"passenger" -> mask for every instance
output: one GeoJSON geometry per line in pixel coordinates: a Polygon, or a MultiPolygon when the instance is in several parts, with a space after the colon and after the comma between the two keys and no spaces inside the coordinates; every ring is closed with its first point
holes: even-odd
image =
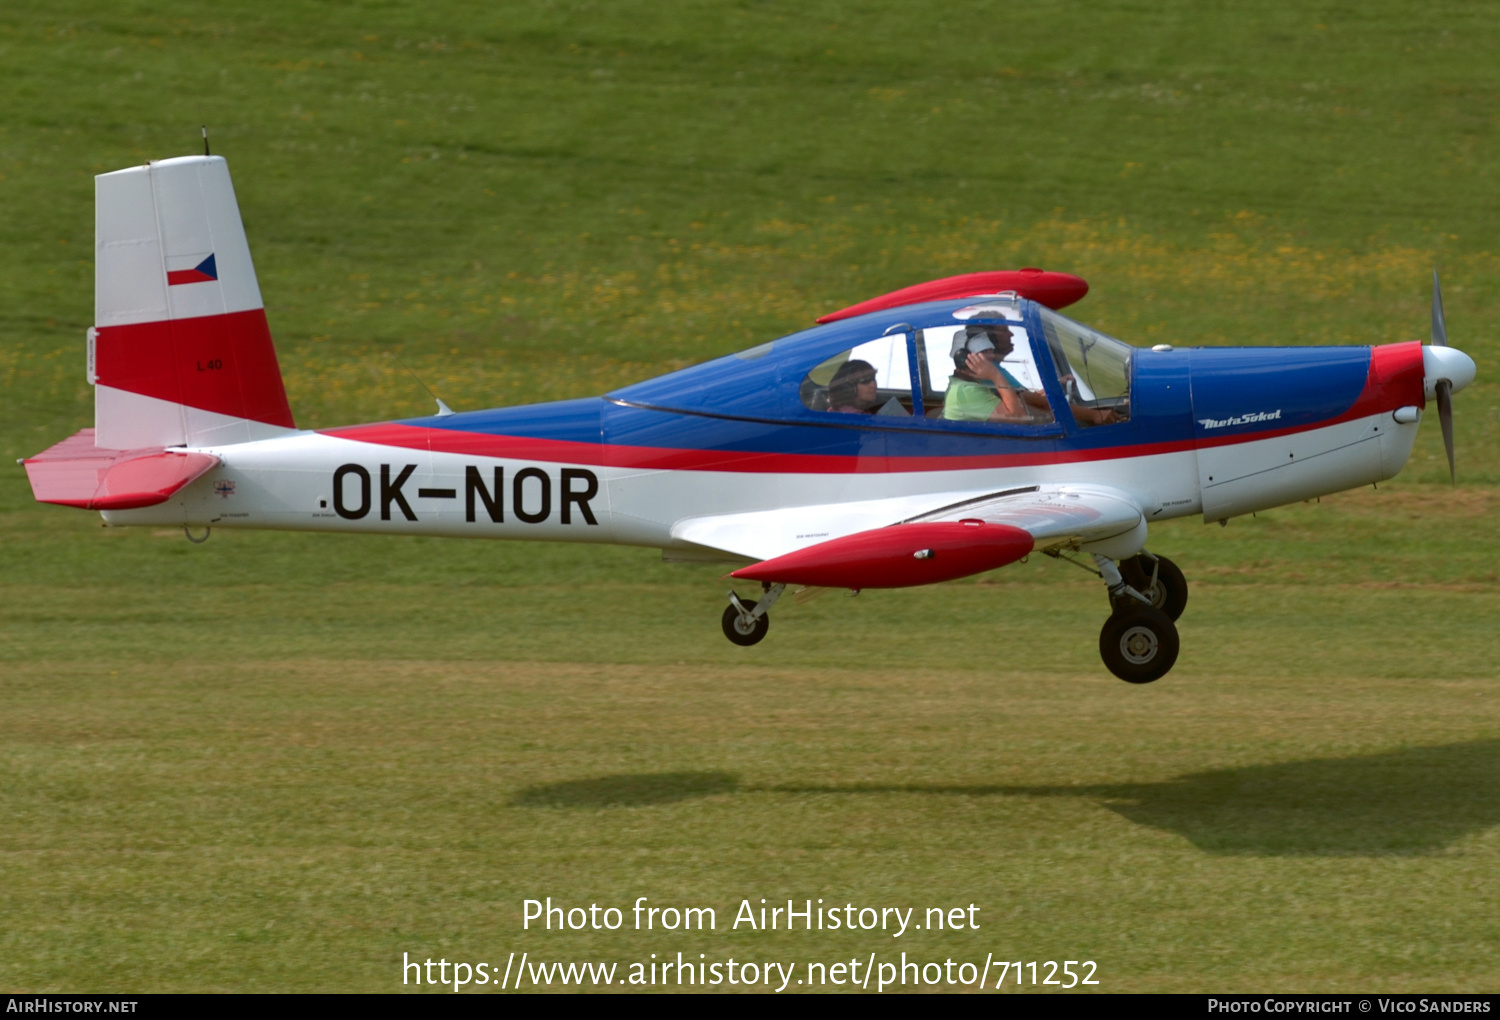
{"type": "Polygon", "coordinates": [[[1009,328],[1003,325],[969,325],[955,333],[950,353],[954,357],[955,371],[949,385],[944,403],[944,419],[1012,423],[1050,422],[1054,420],[1045,393],[1026,389],[999,363],[1014,350],[1014,342],[1009,328]]]}
{"type": "Polygon", "coordinates": [[[878,400],[878,392],[875,367],[865,361],[856,359],[845,362],[834,374],[829,385],[829,409],[833,412],[867,414],[873,413],[878,400]]]}

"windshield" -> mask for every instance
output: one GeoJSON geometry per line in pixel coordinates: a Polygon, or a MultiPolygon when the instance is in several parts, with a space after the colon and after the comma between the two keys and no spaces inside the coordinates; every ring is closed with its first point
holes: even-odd
{"type": "Polygon", "coordinates": [[[1071,399],[1090,403],[1121,402],[1129,399],[1133,347],[1038,305],[1044,334],[1061,380],[1071,399]]]}

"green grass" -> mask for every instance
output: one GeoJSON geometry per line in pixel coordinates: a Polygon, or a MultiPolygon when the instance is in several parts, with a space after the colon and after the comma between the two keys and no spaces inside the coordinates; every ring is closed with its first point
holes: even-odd
{"type": "Polygon", "coordinates": [[[1097,662],[1103,596],[1080,570],[1042,559],[967,582],[781,606],[765,644],[737,650],[717,633],[723,586],[712,567],[665,566],[646,550],[243,532],[191,547],[175,532],[101,530],[92,516],[33,504],[18,466],[0,477],[0,988],[31,990],[396,990],[401,955],[503,963],[512,950],[564,961],[684,955],[829,962],[905,950],[919,959],[1094,959],[1107,990],[1495,990],[1500,844],[1500,718],[1495,703],[1500,409],[1495,14],[1486,4],[946,4],[747,3],[426,5],[8,3],[0,22],[0,454],[27,456],[92,421],[81,339],[91,320],[92,174],[197,148],[200,123],[231,165],[298,423],[323,426],[425,412],[431,402],[401,362],[458,409],[590,394],[804,327],[821,312],[936,275],[1030,264],[1081,273],[1094,287],[1075,315],[1135,343],[1368,343],[1425,337],[1430,267],[1443,269],[1451,339],[1477,358],[1480,380],[1456,399],[1460,488],[1451,490],[1434,428],[1398,483],[1212,527],[1177,521],[1152,535],[1193,583],[1178,668],[1144,689],[1110,680],[1097,662]],[[981,905],[979,932],[728,932],[741,897],[909,907],[981,905]],[[719,910],[717,933],[521,931],[522,898],[705,906],[719,910]]]}

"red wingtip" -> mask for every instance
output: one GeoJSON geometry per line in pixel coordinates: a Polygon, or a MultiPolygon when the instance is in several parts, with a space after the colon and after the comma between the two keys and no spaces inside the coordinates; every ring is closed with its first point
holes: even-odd
{"type": "Polygon", "coordinates": [[[1081,300],[1088,292],[1088,283],[1076,275],[1027,267],[1019,270],[978,272],[943,278],[900,289],[820,317],[816,322],[824,324],[872,312],[931,301],[978,296],[1010,291],[1054,309],[1060,309],[1081,300]]]}
{"type": "Polygon", "coordinates": [[[908,587],[950,580],[993,569],[1018,560],[1032,551],[1034,543],[1031,533],[1009,525],[969,520],[957,522],[922,522],[885,527],[831,540],[731,572],[735,578],[852,589],[908,587]]]}

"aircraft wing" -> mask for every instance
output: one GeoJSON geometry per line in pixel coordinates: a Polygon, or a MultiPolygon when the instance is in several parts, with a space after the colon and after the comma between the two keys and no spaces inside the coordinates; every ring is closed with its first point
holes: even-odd
{"type": "Polygon", "coordinates": [[[1032,536],[1037,550],[1043,551],[1101,541],[1130,533],[1145,520],[1143,510],[1127,493],[1110,487],[1051,485],[1036,487],[1028,492],[1000,492],[949,504],[909,519],[905,523],[955,521],[974,519],[1021,528],[1032,536]]]}
{"type": "Polygon", "coordinates": [[[832,587],[897,587],[947,580],[1005,565],[1033,552],[1080,546],[1130,535],[1145,526],[1142,509],[1126,492],[1102,486],[1041,485],[990,492],[957,492],[694,518],[678,522],[671,532],[677,540],[759,561],[733,573],[736,577],[832,587]]]}

